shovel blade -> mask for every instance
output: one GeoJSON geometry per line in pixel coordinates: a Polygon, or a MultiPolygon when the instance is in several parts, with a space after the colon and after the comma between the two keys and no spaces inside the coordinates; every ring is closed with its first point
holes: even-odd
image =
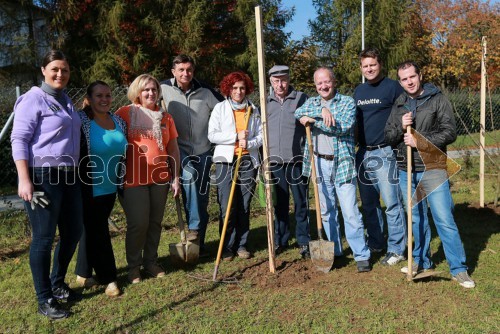
{"type": "Polygon", "coordinates": [[[198,262],[199,256],[199,249],[200,249],[198,244],[193,242],[187,241],[185,247],[185,261],[190,264],[194,264],[198,262]]]}
{"type": "Polygon", "coordinates": [[[186,254],[184,244],[180,242],[175,244],[173,243],[169,245],[169,249],[171,260],[174,263],[181,264],[185,262],[186,260],[186,254]]]}
{"type": "Polygon", "coordinates": [[[412,277],[412,280],[417,280],[421,279],[438,275],[442,273],[442,271],[427,270],[418,273],[412,277]]]}
{"type": "Polygon", "coordinates": [[[323,240],[318,240],[314,241],[310,241],[309,244],[311,259],[317,270],[327,273],[331,270],[334,260],[334,242],[323,240]]]}

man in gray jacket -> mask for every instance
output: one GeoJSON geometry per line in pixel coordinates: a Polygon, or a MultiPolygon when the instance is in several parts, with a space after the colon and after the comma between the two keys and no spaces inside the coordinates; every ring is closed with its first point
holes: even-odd
{"type": "Polygon", "coordinates": [[[276,254],[283,252],[288,246],[290,234],[289,221],[289,190],[291,189],[294,201],[294,209],[296,225],[296,238],[302,258],[309,257],[309,251],[308,244],[310,240],[309,229],[308,198],[308,178],[302,175],[302,167],[303,151],[305,140],[305,128],[295,119],[294,112],[299,107],[308,99],[307,95],[302,92],[294,90],[290,85],[289,68],[283,65],[276,65],[269,70],[270,80],[273,90],[267,100],[267,105],[269,137],[270,168],[277,195],[277,201],[274,205],[275,215],[275,238],[276,254]]]}
{"type": "Polygon", "coordinates": [[[171,71],[174,77],[161,83],[162,94],[167,110],[173,117],[178,134],[178,140],[181,162],[181,174],[182,190],[184,201],[184,207],[189,228],[188,239],[193,240],[199,239],[200,249],[200,256],[207,255],[204,245],[204,241],[209,217],[207,210],[209,195],[210,168],[212,163],[212,157],[211,144],[208,139],[208,122],[210,114],[215,105],[223,100],[222,96],[208,86],[200,82],[194,78],[195,63],[192,57],[181,54],[174,58],[171,71]]]}
{"type": "Polygon", "coordinates": [[[437,87],[429,83],[423,84],[419,66],[410,60],[398,65],[398,73],[399,81],[405,91],[395,102],[385,127],[385,142],[398,149],[397,159],[399,171],[400,185],[405,202],[408,203],[407,186],[408,177],[411,177],[412,208],[406,208],[412,212],[413,233],[415,246],[412,254],[414,261],[412,268],[404,267],[401,271],[406,274],[411,269],[413,274],[432,269],[433,265],[430,251],[431,231],[427,211],[429,205],[436,229],[442,243],[446,259],[449,265],[452,278],[465,288],[475,288],[475,283],[468,275],[464,248],[453,215],[453,202],[448,181],[446,147],[456,140],[456,125],[453,110],[450,102],[437,87]],[[410,157],[412,166],[411,175],[407,174],[407,146],[412,147],[410,157]],[[412,133],[406,133],[409,126],[412,133]]]}

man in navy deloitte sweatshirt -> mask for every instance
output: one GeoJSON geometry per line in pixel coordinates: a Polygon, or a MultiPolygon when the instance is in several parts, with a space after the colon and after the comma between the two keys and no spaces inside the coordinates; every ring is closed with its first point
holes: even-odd
{"type": "Polygon", "coordinates": [[[386,249],[388,254],[381,260],[381,265],[394,265],[404,260],[404,255],[406,243],[406,225],[401,193],[398,183],[398,177],[396,165],[396,157],[392,149],[384,140],[384,128],[396,98],[403,93],[403,89],[399,83],[382,75],[380,55],[378,49],[368,48],[360,53],[360,68],[367,82],[355,87],[354,98],[357,107],[358,140],[359,146],[356,157],[358,172],[359,188],[368,236],[368,245],[372,253],[379,253],[386,249]],[[388,238],[386,243],[384,235],[384,223],[380,201],[381,196],[386,206],[385,212],[387,221],[388,238]]]}

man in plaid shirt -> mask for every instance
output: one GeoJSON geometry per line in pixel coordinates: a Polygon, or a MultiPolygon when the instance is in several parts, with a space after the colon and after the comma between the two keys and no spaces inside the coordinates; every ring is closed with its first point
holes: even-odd
{"type": "MultiPolygon", "coordinates": [[[[323,227],[328,239],[335,243],[335,256],[343,256],[336,200],[336,194],[341,207],[345,225],[346,238],[350,246],[357,264],[358,272],[367,272],[371,270],[370,260],[370,251],[366,245],[362,217],[358,207],[356,192],[355,148],[354,129],[356,118],[356,109],[354,100],[350,97],[339,94],[335,87],[336,83],[333,71],[326,67],[319,67],[314,74],[314,82],[319,96],[310,98],[299,108],[295,112],[295,116],[303,125],[312,124],[313,146],[316,164],[323,227]]],[[[303,171],[304,176],[310,176],[311,171],[310,154],[306,144],[304,156],[303,171]]]]}

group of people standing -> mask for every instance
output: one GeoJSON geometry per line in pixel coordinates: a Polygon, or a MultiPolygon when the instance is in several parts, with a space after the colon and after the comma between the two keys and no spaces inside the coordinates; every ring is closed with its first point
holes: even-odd
{"type": "MultiPolygon", "coordinates": [[[[195,60],[188,55],[177,55],[172,62],[172,78],[161,83],[149,74],[140,75],[129,86],[127,96],[131,103],[111,113],[112,91],[105,82],[97,81],[89,85],[82,110],[77,111],[64,90],[69,80],[70,70],[68,61],[62,52],[54,50],[48,53],[42,63],[43,83],[20,97],[16,103],[12,140],[13,156],[19,176],[18,194],[24,200],[32,230],[30,265],[38,301],[38,312],[52,319],[66,318],[70,313],[59,302],[80,300],[81,296],[64,282],[69,263],[80,241],[76,270],[77,282],[83,286],[106,285],[105,295],[116,296],[122,292],[117,284],[117,271],[107,222],[117,195],[127,217],[126,254],[129,281],[133,284],[141,282],[144,272],[153,277],[162,277],[166,272],[157,262],[163,216],[169,188],[175,198],[182,194],[189,229],[187,238],[200,244],[200,257],[209,256],[205,243],[211,167],[215,164],[220,233],[224,219],[228,219],[222,259],[249,258],[250,206],[256,183],[262,143],[262,125],[258,108],[247,97],[255,90],[251,77],[240,71],[229,73],[220,84],[220,93],[194,78],[195,60]],[[228,203],[237,158],[240,162],[231,209],[228,203]],[[50,274],[51,252],[57,227],[59,235],[50,274]]],[[[454,279],[467,289],[476,286],[467,273],[465,254],[452,213],[453,204],[446,175],[446,160],[427,164],[423,156],[435,145],[443,152],[456,136],[453,112],[448,101],[434,85],[422,84],[418,66],[407,61],[398,68],[399,83],[382,75],[380,55],[376,49],[366,49],[360,55],[360,68],[367,81],[356,88],[353,98],[337,93],[334,73],[329,67],[319,67],[313,75],[318,96],[310,98],[290,85],[289,67],[277,64],[268,71],[272,88],[267,100],[270,157],[269,164],[276,194],[275,211],[275,251],[277,256],[288,248],[291,236],[289,204],[290,190],[293,195],[296,239],[300,256],[309,258],[309,232],[308,187],[311,168],[309,156],[314,153],[320,191],[321,217],[327,238],[335,244],[335,257],[343,256],[337,206],[338,199],[344,220],[346,237],[360,272],[371,271],[371,253],[388,251],[380,264],[393,265],[405,260],[406,232],[403,201],[406,189],[405,159],[400,159],[406,145],[413,147],[413,184],[421,183],[428,196],[412,208],[415,243],[413,273],[431,269],[429,223],[427,219],[428,202],[454,279]],[[308,152],[305,140],[305,126],[312,126],[314,152],[308,152]],[[385,202],[388,238],[384,238],[384,221],[380,198],[385,202]],[[359,210],[356,194],[357,187],[360,192],[365,222],[359,210]],[[406,133],[406,127],[413,127],[412,134],[406,133]]]]}
{"type": "MultiPolygon", "coordinates": [[[[296,118],[304,125],[311,124],[313,128],[313,143],[320,194],[322,223],[328,239],[335,242],[335,256],[343,256],[338,224],[336,198],[339,202],[344,220],[346,239],[353,253],[358,272],[366,272],[371,270],[370,258],[372,253],[387,251],[381,261],[382,265],[394,265],[404,260],[407,240],[404,207],[407,202],[407,178],[412,177],[412,196],[414,205],[410,208],[412,215],[412,229],[415,245],[411,255],[415,259],[412,268],[404,267],[400,270],[406,274],[410,269],[414,275],[433,268],[430,251],[431,234],[427,213],[429,206],[449,265],[452,278],[465,288],[475,288],[475,283],[468,275],[464,248],[453,215],[453,202],[448,181],[446,147],[456,139],[456,126],[452,107],[448,100],[437,87],[429,83],[423,84],[419,66],[411,61],[402,62],[397,69],[399,82],[386,78],[382,73],[381,57],[378,50],[369,47],[360,53],[360,68],[366,82],[356,87],[353,98],[337,93],[335,78],[332,69],[321,67],[315,71],[314,80],[318,96],[309,99],[295,111],[296,118]],[[386,205],[387,241],[384,236],[384,220],[380,201],[381,197],[386,205]],[[365,220],[364,225],[356,197],[356,184],[359,189],[365,220]],[[411,163],[405,156],[406,146],[412,147],[411,163]],[[411,176],[406,175],[407,162],[412,164],[411,176]],[[355,142],[359,147],[355,153],[355,142]]],[[[309,153],[304,152],[303,175],[309,175],[309,153]]]]}

